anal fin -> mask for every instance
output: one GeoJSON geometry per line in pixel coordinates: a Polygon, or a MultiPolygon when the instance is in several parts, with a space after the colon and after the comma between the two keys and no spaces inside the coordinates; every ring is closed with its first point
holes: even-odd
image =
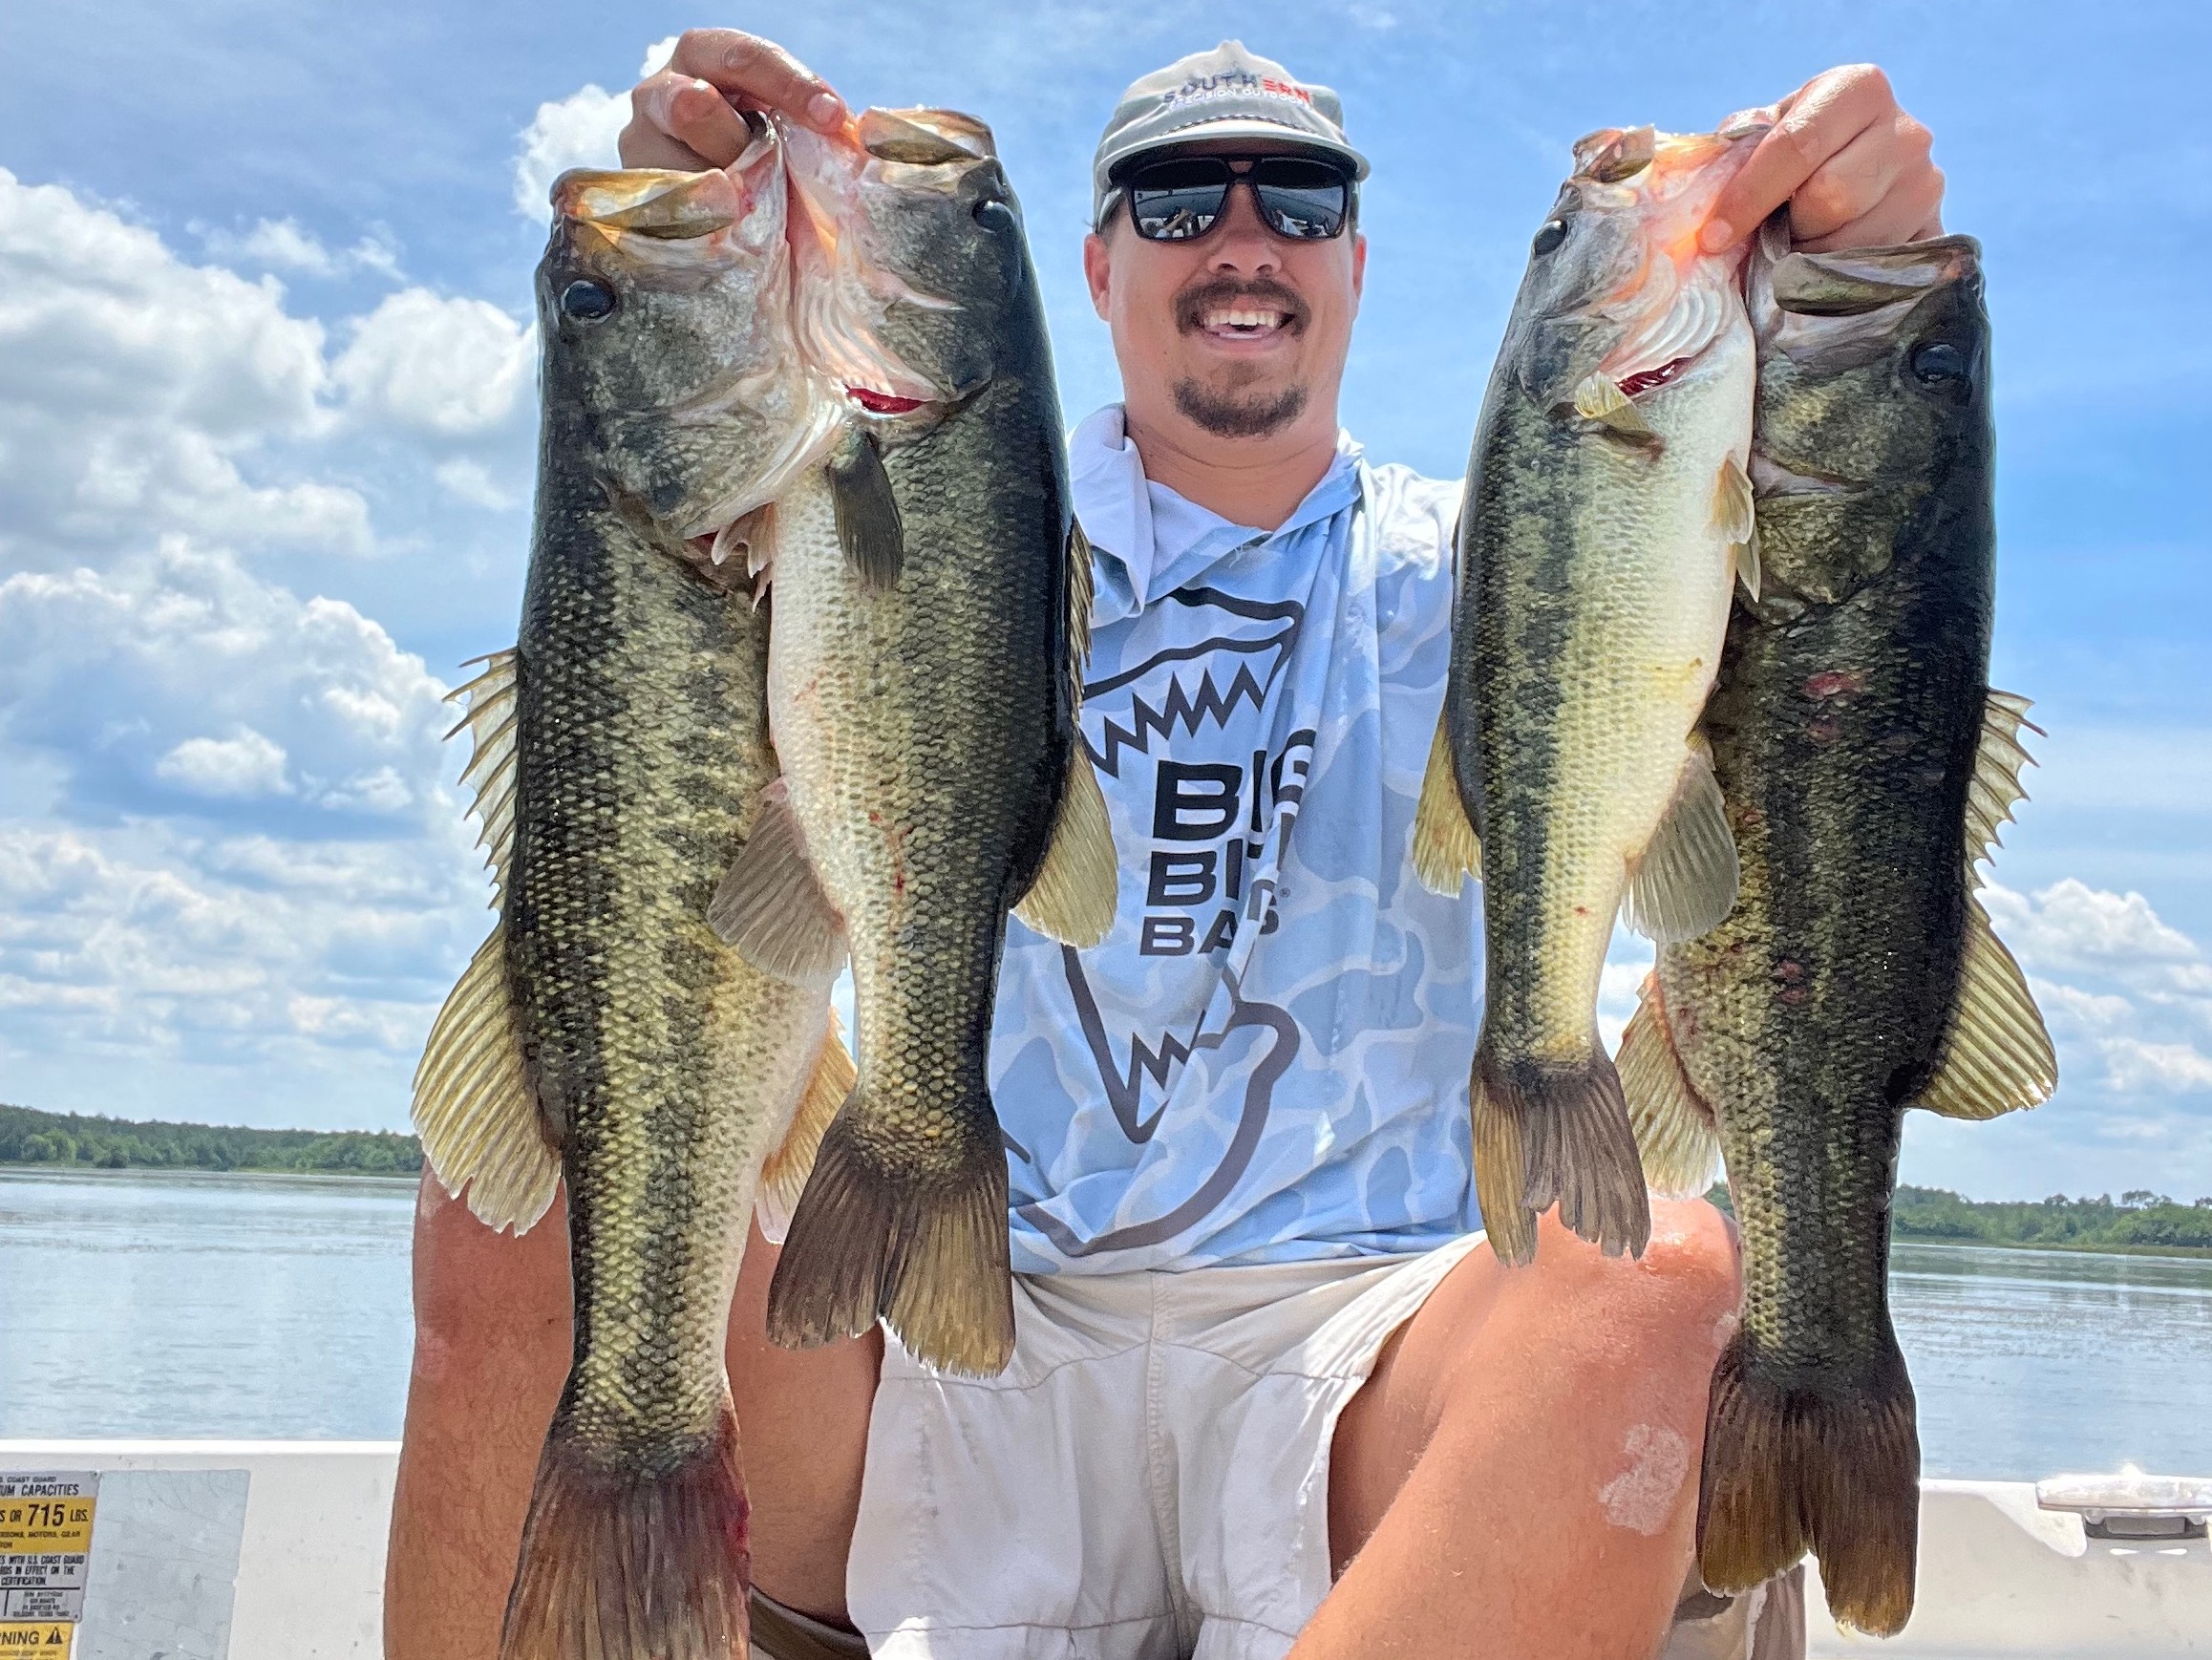
{"type": "Polygon", "coordinates": [[[1710,1190],[1721,1146],[1714,1113],[1688,1078],[1666,1017],[1663,996],[1655,973],[1646,976],[1636,1011],[1623,1033],[1616,1063],[1647,1181],[1653,1190],[1670,1197],[1697,1197],[1710,1190]]]}
{"type": "Polygon", "coordinates": [[[1994,934],[1987,913],[1976,897],[1967,899],[1965,946],[1954,1004],[1934,1075],[1912,1103],[1954,1119],[1985,1119],[2047,1101],[2057,1086],[2054,1048],[2018,963],[1994,934]]]}
{"type": "Polygon", "coordinates": [[[1457,895],[1467,875],[1481,879],[1481,850],[1478,837],[1468,817],[1458,786],[1449,734],[1449,709],[1440,713],[1431,748],[1414,824],[1413,858],[1418,879],[1432,891],[1448,896],[1457,895]]]}
{"type": "Polygon", "coordinates": [[[1737,855],[1708,744],[1702,734],[1691,734],[1673,799],[1633,868],[1622,906],[1622,919],[1631,929],[1662,945],[1695,939],[1722,922],[1733,906],[1740,878],[1737,855]]]}
{"type": "Polygon", "coordinates": [[[798,986],[826,990],[844,964],[845,945],[842,921],[824,890],[808,858],[803,833],[790,805],[786,783],[780,778],[762,791],[760,814],[751,835],[707,905],[706,919],[713,930],[757,969],[798,986]]]}
{"type": "Polygon", "coordinates": [[[468,1208],[488,1226],[521,1234],[537,1222],[550,1205],[561,1172],[559,1157],[527,1082],[505,968],[504,926],[494,928],[456,984],[435,1020],[414,1077],[413,1116],[433,1173],[450,1195],[467,1189],[468,1208]]]}
{"type": "Polygon", "coordinates": [[[1038,933],[1082,949],[1097,945],[1113,927],[1118,902],[1118,866],[1107,806],[1087,751],[1078,736],[1072,738],[1066,777],[1045,858],[1030,888],[1013,908],[1015,916],[1038,933]]]}

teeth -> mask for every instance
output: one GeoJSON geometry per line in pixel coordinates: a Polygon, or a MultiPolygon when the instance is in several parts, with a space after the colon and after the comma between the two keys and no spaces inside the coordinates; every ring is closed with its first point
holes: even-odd
{"type": "Polygon", "coordinates": [[[1276,310],[1237,308],[1211,310],[1205,315],[1204,326],[1208,328],[1280,328],[1287,319],[1287,313],[1276,310]]]}

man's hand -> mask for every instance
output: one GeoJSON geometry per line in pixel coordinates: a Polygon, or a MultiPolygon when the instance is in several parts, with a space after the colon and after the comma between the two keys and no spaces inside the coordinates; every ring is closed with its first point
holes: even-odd
{"type": "Polygon", "coordinates": [[[1761,114],[1776,122],[1720,197],[1700,239],[1707,251],[1719,252],[1756,228],[1774,210],[1788,202],[1793,241],[1797,246],[1817,251],[1900,244],[1940,235],[1944,175],[1930,160],[1931,136],[1927,128],[1901,109],[1886,75],[1874,65],[1854,65],[1827,71],[1761,114]]]}
{"type": "Polygon", "coordinates": [[[620,136],[620,156],[625,166],[694,171],[729,165],[745,148],[749,136],[739,109],[772,111],[828,132],[846,117],[845,105],[829,86],[776,44],[729,29],[702,29],[686,32],[679,40],[668,69],[642,81],[631,91],[632,117],[620,136]]]}

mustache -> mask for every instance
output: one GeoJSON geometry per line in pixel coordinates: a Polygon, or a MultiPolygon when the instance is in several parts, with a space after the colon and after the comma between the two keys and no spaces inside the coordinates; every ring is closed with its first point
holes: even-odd
{"type": "Polygon", "coordinates": [[[1264,278],[1247,280],[1221,277],[1197,283],[1181,291],[1174,301],[1175,320],[1180,331],[1190,332],[1202,328],[1207,311],[1243,301],[1252,302],[1263,309],[1278,310],[1287,315],[1287,329],[1294,332],[1303,330],[1309,317],[1308,307],[1295,292],[1279,283],[1264,278]]]}

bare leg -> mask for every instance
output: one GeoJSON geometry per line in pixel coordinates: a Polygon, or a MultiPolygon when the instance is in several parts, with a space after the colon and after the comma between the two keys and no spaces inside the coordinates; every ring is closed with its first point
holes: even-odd
{"type": "Polygon", "coordinates": [[[1643,1260],[1606,1259],[1545,1216],[1535,1265],[1507,1270],[1484,1248],[1461,1262],[1385,1350],[1375,1372],[1341,1416],[1333,1444],[1329,1497],[1332,1550],[1340,1579],[1292,1649],[1292,1660],[1476,1657],[1485,1660],[1647,1660],[1658,1651],[1690,1564],[1708,1379],[1738,1302],[1735,1252],[1723,1218],[1704,1202],[1654,1202],[1652,1241],[1643,1260]]]}
{"type": "Polygon", "coordinates": [[[726,1359],[737,1410],[748,1495],[753,1505],[752,1545],[755,1579],[761,1592],[789,1607],[833,1623],[846,1621],[845,1567],[859,1504],[869,1421],[883,1349],[880,1330],[805,1351],[787,1351],[768,1342],[765,1331],[766,1296],[779,1251],[755,1230],[751,1236],[732,1310],[726,1359]]]}
{"type": "MultiPolygon", "coordinates": [[[[386,1573],[384,1637],[387,1660],[494,1660],[538,1457],[569,1364],[572,1323],[564,1202],[521,1239],[491,1232],[426,1176],[414,1232],[415,1343],[386,1573]]],[[[881,1343],[864,1338],[798,1354],[776,1350],[765,1341],[763,1310],[776,1252],[755,1233],[734,1302],[728,1360],[736,1400],[753,1518],[755,1575],[766,1594],[819,1617],[843,1617],[843,1581],[881,1343]]]]}

